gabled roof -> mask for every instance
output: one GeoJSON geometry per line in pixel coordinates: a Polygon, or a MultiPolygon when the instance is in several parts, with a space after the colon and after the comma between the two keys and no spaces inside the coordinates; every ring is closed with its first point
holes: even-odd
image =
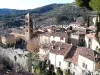
{"type": "Polygon", "coordinates": [[[52,53],[61,55],[65,56],[70,50],[72,46],[72,45],[66,43],[62,43],[58,42],[53,46],[53,50],[52,48],[50,52],[52,53]]]}
{"type": "Polygon", "coordinates": [[[79,55],[80,55],[92,61],[97,62],[99,59],[100,61],[100,54],[95,51],[92,50],[92,49],[84,47],[80,47],[74,46],[70,44],[64,43],[59,43],[61,42],[55,44],[53,50],[52,48],[50,52],[55,54],[64,56],[64,60],[68,62],[71,62],[75,64],[78,64],[78,59],[79,55]]]}
{"type": "Polygon", "coordinates": [[[88,59],[92,60],[93,62],[94,60],[94,51],[92,49],[84,47],[80,47],[79,50],[79,54],[87,58],[88,59]]]}
{"type": "MultiPolygon", "coordinates": [[[[65,58],[66,62],[67,61],[75,63],[73,61],[75,53],[76,53],[76,49],[77,47],[76,46],[72,46],[71,50],[66,54],[64,58],[65,58]]],[[[75,60],[76,60],[76,59],[75,58],[75,60]]]]}

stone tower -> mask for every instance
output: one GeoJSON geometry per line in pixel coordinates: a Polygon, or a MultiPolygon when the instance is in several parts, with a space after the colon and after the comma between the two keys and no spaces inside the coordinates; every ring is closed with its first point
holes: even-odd
{"type": "Polygon", "coordinates": [[[31,39],[33,35],[33,23],[31,18],[30,17],[29,12],[25,17],[25,35],[26,41],[31,39]]]}

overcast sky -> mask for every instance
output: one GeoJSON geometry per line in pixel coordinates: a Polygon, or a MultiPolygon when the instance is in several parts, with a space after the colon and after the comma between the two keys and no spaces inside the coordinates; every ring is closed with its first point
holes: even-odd
{"type": "Polygon", "coordinates": [[[0,8],[5,8],[18,9],[32,9],[46,5],[54,3],[71,3],[75,0],[1,0],[0,3],[0,8]]]}

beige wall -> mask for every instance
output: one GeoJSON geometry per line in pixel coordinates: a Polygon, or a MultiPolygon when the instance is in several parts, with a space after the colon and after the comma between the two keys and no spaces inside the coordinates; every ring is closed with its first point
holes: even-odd
{"type": "Polygon", "coordinates": [[[96,63],[95,67],[95,71],[99,70],[100,68],[100,62],[99,62],[97,63],[96,63]]]}
{"type": "Polygon", "coordinates": [[[24,40],[25,40],[25,35],[24,34],[12,33],[10,34],[14,35],[16,40],[19,40],[20,38],[24,40]]]}
{"type": "Polygon", "coordinates": [[[16,41],[14,37],[10,38],[7,38],[3,36],[1,38],[1,42],[6,45],[6,44],[15,43],[16,41]]]}

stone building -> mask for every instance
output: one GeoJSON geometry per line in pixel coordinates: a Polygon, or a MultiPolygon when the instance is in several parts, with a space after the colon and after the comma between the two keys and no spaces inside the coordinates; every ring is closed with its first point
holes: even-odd
{"type": "Polygon", "coordinates": [[[33,23],[31,18],[30,17],[29,12],[25,17],[25,36],[26,40],[28,40],[32,39],[33,33],[33,23]]]}

